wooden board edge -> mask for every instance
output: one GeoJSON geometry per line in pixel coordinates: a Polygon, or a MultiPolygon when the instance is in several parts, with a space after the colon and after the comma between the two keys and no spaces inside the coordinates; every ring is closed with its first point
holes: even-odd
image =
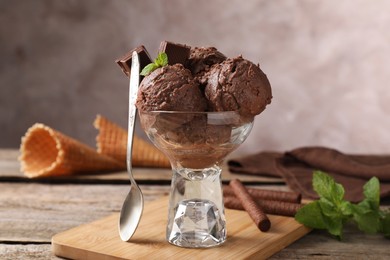
{"type": "Polygon", "coordinates": [[[126,258],[121,258],[111,255],[105,254],[101,252],[96,252],[84,250],[73,246],[72,247],[62,244],[56,243],[54,237],[53,236],[51,247],[52,247],[52,251],[55,256],[62,257],[68,259],[84,259],[89,260],[87,259],[96,260],[108,260],[106,259],[115,260],[123,260],[126,258]]]}

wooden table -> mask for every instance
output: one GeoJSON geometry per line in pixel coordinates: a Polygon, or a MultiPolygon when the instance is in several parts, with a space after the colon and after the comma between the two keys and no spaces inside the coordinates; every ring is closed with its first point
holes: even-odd
{"type": "MultiPolygon", "coordinates": [[[[55,234],[76,226],[93,221],[119,211],[129,188],[129,183],[126,172],[39,180],[30,180],[25,178],[19,169],[18,156],[18,150],[0,149],[0,259],[60,259],[51,252],[51,237],[55,234]]],[[[381,235],[366,235],[357,230],[352,226],[348,226],[345,230],[345,240],[340,242],[329,236],[325,231],[314,231],[289,246],[270,258],[273,259],[390,259],[389,240],[384,239],[381,235]]],[[[153,200],[169,193],[170,171],[158,169],[136,169],[135,176],[141,186],[146,200],[153,200]]],[[[289,190],[279,179],[270,179],[255,177],[245,177],[230,174],[225,169],[224,176],[224,182],[233,177],[238,177],[249,185],[272,189],[289,190]]]]}

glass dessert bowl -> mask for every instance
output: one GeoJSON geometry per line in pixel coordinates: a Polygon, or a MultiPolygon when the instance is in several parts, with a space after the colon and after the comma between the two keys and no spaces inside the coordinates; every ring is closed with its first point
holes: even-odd
{"type": "Polygon", "coordinates": [[[169,243],[182,247],[199,248],[216,246],[222,244],[226,239],[226,223],[224,213],[220,164],[226,156],[244,142],[253,127],[253,118],[243,118],[236,112],[193,112],[159,111],[146,112],[140,111],[139,114],[142,127],[153,144],[169,158],[173,170],[168,211],[168,222],[166,232],[166,237],[169,243]]]}

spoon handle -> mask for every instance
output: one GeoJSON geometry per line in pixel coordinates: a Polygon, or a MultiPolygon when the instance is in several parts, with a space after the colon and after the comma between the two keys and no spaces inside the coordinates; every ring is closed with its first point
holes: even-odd
{"type": "Polygon", "coordinates": [[[133,183],[133,177],[131,173],[132,165],[132,150],[134,133],[136,117],[136,113],[137,109],[135,105],[139,84],[139,76],[140,66],[138,54],[135,50],[132,54],[132,63],[130,76],[129,91],[129,106],[128,131],[127,158],[126,156],[127,169],[130,176],[130,179],[133,183]]]}

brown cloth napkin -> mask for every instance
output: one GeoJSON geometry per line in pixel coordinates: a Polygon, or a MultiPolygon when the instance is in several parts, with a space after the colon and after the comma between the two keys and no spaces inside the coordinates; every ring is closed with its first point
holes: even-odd
{"type": "Polygon", "coordinates": [[[376,176],[380,180],[381,186],[380,198],[385,198],[390,197],[390,155],[386,156],[382,155],[351,155],[345,154],[333,149],[322,147],[303,147],[285,153],[271,152],[262,152],[252,155],[228,161],[229,169],[232,173],[259,175],[277,177],[282,177],[291,189],[302,194],[304,198],[317,199],[318,197],[312,188],[312,175],[314,170],[321,170],[329,174],[334,178],[336,182],[341,183],[345,189],[345,199],[354,202],[360,202],[363,198],[363,186],[371,177],[376,176]]]}

